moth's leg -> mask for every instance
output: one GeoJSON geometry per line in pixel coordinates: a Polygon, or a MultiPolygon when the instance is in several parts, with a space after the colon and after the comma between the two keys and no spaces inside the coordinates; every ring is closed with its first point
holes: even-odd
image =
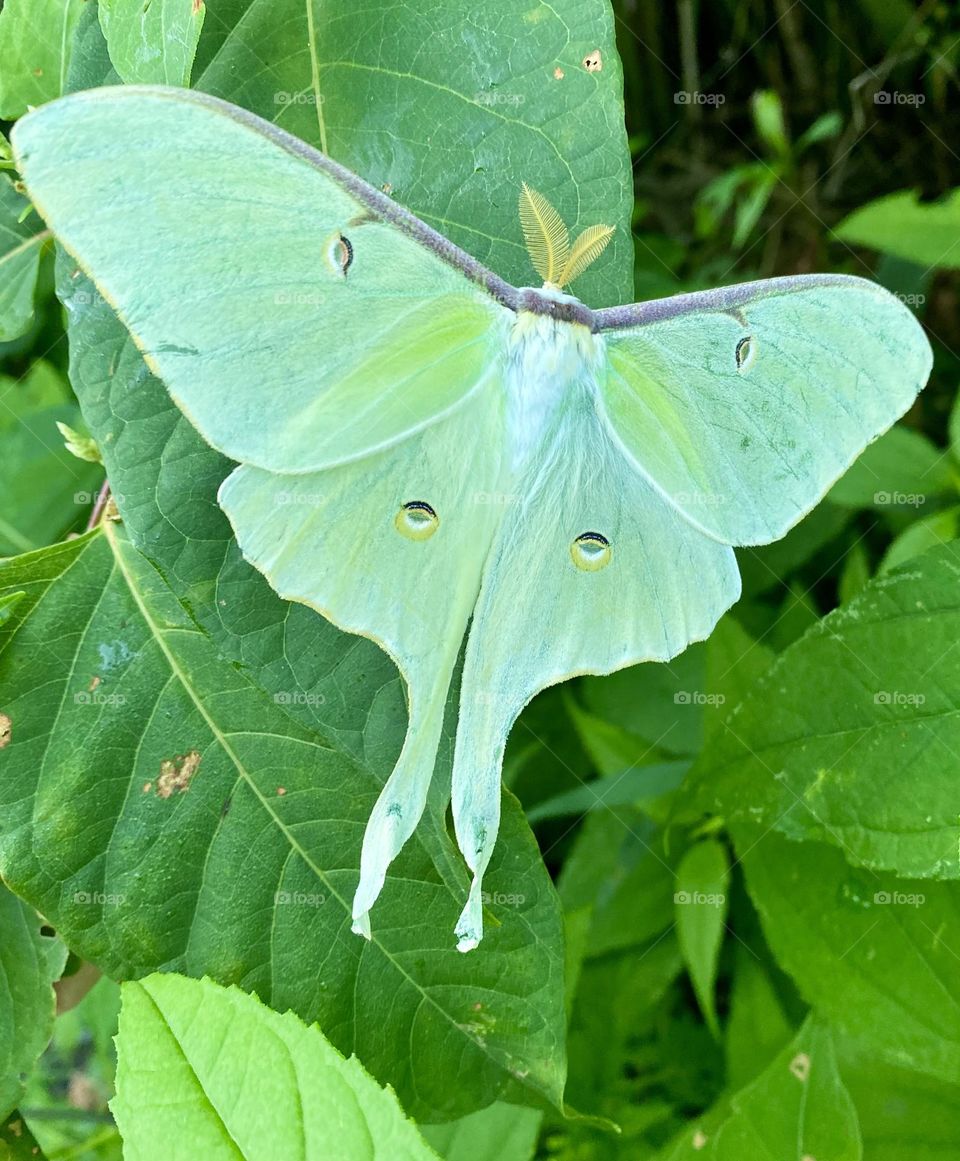
{"type": "Polygon", "coordinates": [[[415,829],[423,813],[436,759],[443,723],[446,695],[451,674],[449,668],[430,689],[424,689],[415,683],[410,683],[410,719],[404,744],[396,766],[384,786],[372,811],[365,830],[361,854],[360,878],[352,906],[352,931],[371,939],[369,912],[381,892],[389,866],[415,829]]]}

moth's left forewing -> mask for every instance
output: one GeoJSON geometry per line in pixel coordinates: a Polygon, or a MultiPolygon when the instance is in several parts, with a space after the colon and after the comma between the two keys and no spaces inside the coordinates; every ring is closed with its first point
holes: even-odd
{"type": "Polygon", "coordinates": [[[79,93],[42,106],[18,122],[13,134],[17,162],[35,207],[128,328],[145,359],[205,441],[233,460],[277,472],[310,472],[399,442],[456,408],[481,386],[489,367],[490,332],[503,322],[513,289],[383,194],[308,146],[246,111],[195,91],[158,87],[119,86],[79,93]]]}
{"type": "Polygon", "coordinates": [[[933,357],[921,326],[900,300],[867,280],[840,275],[782,278],[599,312],[598,320],[606,339],[609,361],[602,385],[603,409],[613,436],[660,494],[695,526],[724,543],[747,545],[774,541],[806,514],[866,447],[908,409],[929,375],[933,357]]]}

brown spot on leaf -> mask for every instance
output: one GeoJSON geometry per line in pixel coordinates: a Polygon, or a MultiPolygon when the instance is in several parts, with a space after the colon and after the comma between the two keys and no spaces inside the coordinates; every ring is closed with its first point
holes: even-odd
{"type": "Polygon", "coordinates": [[[381,187],[382,192],[388,195],[392,195],[394,188],[392,183],[386,182],[381,187]]]}
{"type": "Polygon", "coordinates": [[[695,1150],[700,1150],[707,1144],[708,1139],[701,1129],[697,1129],[694,1134],[692,1143],[695,1150]]]}
{"type": "Polygon", "coordinates": [[[150,792],[153,787],[153,783],[150,781],[146,781],[143,786],[142,791],[145,794],[150,792]]]}
{"type": "Polygon", "coordinates": [[[163,760],[160,765],[160,773],[157,782],[157,796],[165,799],[176,793],[182,793],[186,791],[201,762],[201,754],[194,749],[185,754],[163,760]]]}
{"type": "Polygon", "coordinates": [[[789,1067],[791,1072],[796,1078],[802,1082],[806,1082],[809,1075],[811,1062],[808,1053],[798,1053],[791,1061],[789,1067]]]}
{"type": "Polygon", "coordinates": [[[98,687],[100,685],[101,679],[98,675],[92,677],[88,686],[88,692],[94,692],[98,687]]]}
{"type": "Polygon", "coordinates": [[[8,745],[11,739],[12,729],[12,719],[7,715],[0,712],[0,749],[8,745]]]}
{"type": "Polygon", "coordinates": [[[286,787],[277,787],[277,795],[282,796],[286,794],[286,787]]]}
{"type": "Polygon", "coordinates": [[[560,80],[564,79],[565,74],[563,69],[558,66],[554,71],[553,75],[556,80],[560,80]]]}
{"type": "Polygon", "coordinates": [[[203,4],[204,0],[193,0],[192,9],[194,15],[198,15],[203,8],[203,4]]]}
{"type": "Polygon", "coordinates": [[[39,67],[33,70],[33,75],[38,78],[43,77],[43,69],[39,67]]]}
{"type": "Polygon", "coordinates": [[[583,60],[583,65],[586,70],[590,72],[598,72],[602,70],[603,66],[602,54],[599,48],[587,54],[583,60]]]}

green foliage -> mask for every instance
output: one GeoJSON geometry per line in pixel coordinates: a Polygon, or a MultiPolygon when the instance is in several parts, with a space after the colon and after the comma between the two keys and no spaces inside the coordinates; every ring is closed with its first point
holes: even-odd
{"type": "Polygon", "coordinates": [[[738,705],[736,723],[700,761],[690,779],[702,806],[732,823],[767,826],[795,840],[835,843],[853,864],[914,877],[958,879],[957,812],[952,787],[942,774],[959,744],[954,708],[960,701],[959,671],[946,644],[960,633],[957,598],[960,557],[957,545],[934,548],[905,567],[868,584],[848,605],[818,622],[782,655],[738,705]]]}
{"type": "MultiPolygon", "coordinates": [[[[318,975],[317,948],[337,947],[349,928],[349,902],[357,859],[356,842],[378,786],[369,769],[284,712],[285,698],[263,694],[237,669],[223,665],[216,651],[119,526],[108,522],[85,537],[9,562],[0,573],[11,589],[26,591],[0,641],[0,666],[17,677],[19,695],[5,701],[12,737],[4,755],[5,879],[36,901],[76,949],[119,979],[167,966],[247,984],[281,1011],[289,1007],[331,1029],[340,1048],[360,1054],[374,1074],[393,1083],[410,1111],[424,1117],[454,1115],[492,1095],[524,1085],[559,1103],[563,1076],[558,919],[538,855],[514,808],[505,818],[510,865],[494,869],[488,889],[520,910],[497,953],[464,959],[446,939],[463,885],[445,833],[439,828],[400,861],[400,889],[385,892],[381,935],[369,946],[355,938],[318,975]],[[478,1088],[450,1089],[445,1077],[466,1061],[478,1088]],[[38,802],[44,802],[42,829],[25,825],[38,802]],[[423,1049],[412,1058],[405,1047],[414,1032],[423,1049]],[[255,849],[256,879],[242,870],[255,849]],[[149,856],[140,848],[142,834],[153,834],[149,856]],[[97,755],[95,771],[84,756],[97,755]]],[[[365,738],[372,748],[389,743],[377,734],[396,731],[396,721],[371,716],[365,738]]],[[[345,674],[335,674],[330,697],[345,674]]]]}
{"type": "Polygon", "coordinates": [[[79,411],[62,374],[44,360],[36,360],[23,378],[0,375],[0,436],[5,453],[0,462],[0,491],[6,508],[0,514],[0,556],[28,551],[60,538],[88,512],[103,474],[94,465],[82,462],[68,452],[58,429],[59,423],[79,423],[79,411]]]}
{"type": "Polygon", "coordinates": [[[50,237],[50,233],[30,207],[28,201],[18,193],[7,176],[0,173],[0,342],[18,338],[28,330],[33,317],[33,306],[42,249],[50,237]]]}
{"type": "Polygon", "coordinates": [[[923,267],[960,268],[960,192],[954,192],[944,199],[930,203],[921,203],[913,191],[904,191],[885,196],[858,209],[838,226],[837,236],[843,240],[895,255],[923,267]]]}
{"type": "Polygon", "coordinates": [[[686,965],[690,974],[701,1010],[711,1031],[719,1038],[714,991],[717,961],[724,930],[729,879],[728,855],[722,844],[713,839],[693,845],[685,854],[677,870],[674,900],[676,905],[676,929],[686,965]]]}
{"type": "Polygon", "coordinates": [[[3,66],[0,70],[0,118],[11,119],[21,116],[30,105],[39,105],[60,95],[65,91],[67,74],[74,43],[74,34],[85,0],[6,0],[0,15],[0,58],[3,66]]]}
{"type": "Polygon", "coordinates": [[[54,1015],[53,982],[61,975],[66,957],[66,949],[32,909],[0,884],[0,1033],[0,1118],[5,1118],[13,1110],[23,1091],[23,1079],[33,1067],[51,1034],[54,1015]]]}
{"type": "Polygon", "coordinates": [[[860,1161],[862,1154],[855,1110],[838,1072],[831,1034],[825,1026],[810,1019],[794,1039],[756,1079],[701,1122],[686,1130],[674,1148],[664,1153],[662,1161],[740,1161],[744,1158],[777,1157],[828,1158],[832,1161],[860,1161]]]}
{"type": "Polygon", "coordinates": [[[336,5],[295,1],[6,0],[0,13],[0,115],[10,121],[68,89],[163,79],[235,101],[329,152],[516,284],[532,282],[515,205],[522,180],[545,193],[574,231],[607,220],[618,236],[574,289],[593,307],[776,274],[828,269],[877,278],[924,321],[936,354],[933,380],[906,418],[867,449],[820,506],[777,544],[738,552],[745,594],[711,637],[671,662],[575,680],[536,699],[510,735],[501,840],[488,878],[487,935],[478,952],[459,957],[448,934],[467,887],[445,817],[455,710],[451,703],[426,818],[389,878],[371,945],[350,934],[348,909],[364,822],[404,738],[407,705],[395,667],[372,643],[339,633],[304,606],[281,601],[241,557],[215,496],[231,464],[198,440],[98,293],[54,245],[23,195],[0,137],[0,558],[0,668],[0,1094],[6,1102],[0,1156],[119,1161],[113,1047],[120,978],[127,979],[117,1115],[127,1156],[188,1155],[238,1155],[224,1133],[262,1133],[267,1157],[295,1151],[295,1097],[315,1113],[337,1092],[336,1145],[346,1157],[413,1155],[516,1161],[749,1161],[762,1156],[843,1161],[954,1161],[960,1136],[960,892],[955,801],[960,480],[957,163],[952,151],[960,30],[953,7],[887,2],[691,6],[595,1],[336,5]],[[64,1009],[96,973],[109,976],[54,1022],[53,981],[64,1009]],[[96,502],[106,472],[114,505],[96,502]]]}
{"type": "Polygon", "coordinates": [[[363,1161],[429,1161],[436,1156],[401,1110],[393,1094],[378,1087],[356,1058],[343,1058],[315,1026],[309,1028],[290,1013],[279,1014],[238,989],[166,974],[124,984],[118,1041],[117,1097],[112,1101],[128,1161],[148,1161],[156,1156],[157,1142],[164,1141],[164,1155],[171,1159],[243,1157],[258,1161],[284,1156],[320,1161],[335,1155],[363,1161]]]}
{"type": "Polygon", "coordinates": [[[206,10],[203,3],[196,0],[157,0],[145,5],[141,0],[102,0],[97,7],[111,62],[124,83],[188,85],[206,10]]]}
{"type": "Polygon", "coordinates": [[[273,0],[268,4],[239,0],[205,21],[192,84],[251,110],[323,150],[393,197],[516,286],[534,282],[516,210],[520,181],[527,180],[546,196],[574,232],[607,220],[618,228],[604,262],[595,264],[577,283],[577,295],[597,307],[630,300],[632,247],[627,226],[633,194],[622,112],[621,70],[614,37],[614,17],[606,0],[556,4],[501,0],[495,7],[472,0],[467,4],[418,0],[400,7],[381,3],[362,9],[298,0],[273,0]],[[599,49],[603,63],[601,71],[586,70],[583,58],[599,49]]]}
{"type": "Polygon", "coordinates": [[[0,1161],[37,1161],[38,1158],[43,1161],[43,1155],[36,1140],[19,1112],[14,1111],[0,1127],[0,1161]]]}

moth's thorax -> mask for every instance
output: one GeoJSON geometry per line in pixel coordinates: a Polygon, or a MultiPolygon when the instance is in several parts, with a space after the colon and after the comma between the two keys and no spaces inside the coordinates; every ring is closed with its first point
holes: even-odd
{"type": "MultiPolygon", "coordinates": [[[[596,370],[602,357],[603,339],[581,323],[559,320],[546,314],[520,309],[511,328],[508,345],[507,403],[513,467],[516,471],[537,446],[560,405],[577,386],[594,391],[596,370]]],[[[542,296],[576,302],[572,297],[550,288],[536,292],[542,296]]]]}

